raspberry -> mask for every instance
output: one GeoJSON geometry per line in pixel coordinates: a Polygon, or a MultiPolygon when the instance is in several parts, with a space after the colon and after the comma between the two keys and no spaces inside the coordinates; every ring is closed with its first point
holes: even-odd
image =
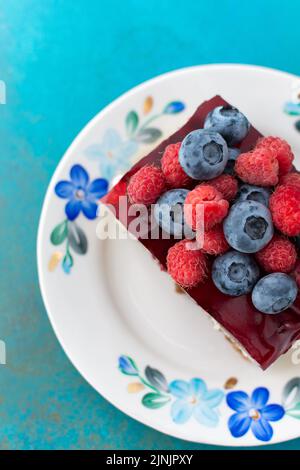
{"type": "Polygon", "coordinates": [[[294,157],[290,146],[285,140],[278,137],[269,136],[259,140],[256,148],[264,148],[271,149],[275,154],[279,164],[279,175],[282,176],[288,173],[292,168],[292,164],[294,157]]]}
{"type": "Polygon", "coordinates": [[[256,258],[259,263],[265,271],[269,273],[276,272],[288,273],[294,268],[297,258],[297,253],[295,247],[291,241],[279,235],[275,235],[272,239],[269,244],[256,254],[256,258]]]}
{"type": "Polygon", "coordinates": [[[191,249],[186,245],[194,243],[189,240],[181,240],[171,247],[168,252],[167,259],[167,268],[169,273],[175,281],[176,283],[185,288],[190,288],[195,286],[206,279],[208,267],[206,258],[202,251],[191,249]]]}
{"type": "Polygon", "coordinates": [[[274,224],[280,231],[289,236],[297,236],[300,232],[300,188],[287,185],[277,186],[275,192],[270,196],[269,206],[272,216],[274,224]]]}
{"type": "Polygon", "coordinates": [[[162,170],[168,184],[171,188],[175,188],[186,187],[193,181],[184,171],[181,166],[179,162],[178,156],[181,143],[180,141],[179,143],[171,144],[166,147],[163,155],[161,161],[162,170]]]}
{"type": "Polygon", "coordinates": [[[242,154],[237,158],[235,165],[235,172],[241,180],[247,183],[260,186],[272,186],[278,184],[278,177],[279,165],[276,156],[272,150],[267,148],[258,148],[250,152],[242,154]]]}
{"type": "Polygon", "coordinates": [[[161,169],[151,165],[146,165],[136,172],[131,178],[128,184],[127,188],[127,192],[131,203],[133,203],[149,205],[155,202],[158,198],[164,191],[166,188],[166,181],[161,169]]]}
{"type": "Polygon", "coordinates": [[[300,260],[298,260],[296,264],[294,271],[293,269],[292,275],[294,278],[296,282],[299,289],[300,289],[300,260]]]}
{"type": "Polygon", "coordinates": [[[300,174],[296,172],[293,172],[286,175],[285,175],[281,178],[280,179],[279,184],[281,185],[285,185],[294,186],[300,188],[300,174]]]}
{"type": "MultiPolygon", "coordinates": [[[[202,250],[206,253],[212,255],[218,255],[223,254],[228,251],[230,247],[225,238],[222,225],[220,224],[214,227],[210,230],[204,232],[203,237],[203,245],[202,250]]],[[[196,236],[197,241],[201,244],[202,235],[199,231],[196,236]]]]}
{"type": "Polygon", "coordinates": [[[223,174],[218,177],[214,179],[210,180],[208,184],[214,187],[222,194],[223,198],[229,201],[233,200],[235,197],[237,193],[238,189],[238,183],[236,179],[232,176],[228,174],[223,174]]]}
{"type": "Polygon", "coordinates": [[[225,200],[220,192],[215,188],[206,183],[202,183],[196,187],[196,188],[189,192],[185,200],[184,207],[184,214],[187,224],[194,230],[201,228],[204,221],[204,229],[208,230],[217,224],[221,222],[228,213],[229,205],[228,201],[225,200]]]}

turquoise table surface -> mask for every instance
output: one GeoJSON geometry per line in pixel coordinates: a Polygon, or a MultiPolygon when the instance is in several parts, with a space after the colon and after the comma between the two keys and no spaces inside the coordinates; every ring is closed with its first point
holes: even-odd
{"type": "MultiPolygon", "coordinates": [[[[0,79],[6,83],[7,90],[6,105],[0,105],[0,147],[1,169],[0,200],[1,207],[0,338],[5,341],[7,349],[7,365],[0,365],[0,449],[217,449],[209,446],[189,443],[163,435],[132,420],[110,405],[83,380],[64,354],[51,328],[39,291],[36,268],[36,234],[43,198],[51,176],[63,153],[83,126],[101,109],[122,93],[141,82],[164,72],[189,65],[228,62],[250,63],[273,67],[300,74],[299,37],[300,4],[298,0],[253,0],[249,2],[238,0],[167,0],[0,0],[0,79]]],[[[299,439],[265,449],[300,449],[299,439]]]]}

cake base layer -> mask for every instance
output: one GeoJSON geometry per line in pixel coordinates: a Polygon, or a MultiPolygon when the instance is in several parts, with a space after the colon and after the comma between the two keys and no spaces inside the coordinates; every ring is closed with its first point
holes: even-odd
{"type": "MultiPolygon", "coordinates": [[[[186,292],[227,331],[248,353],[263,369],[267,368],[283,354],[288,351],[295,341],[300,338],[300,296],[298,296],[293,306],[280,314],[274,315],[263,314],[256,310],[252,303],[250,294],[237,297],[232,297],[222,294],[215,286],[210,277],[205,283],[187,291],[186,292]]],[[[103,202],[114,206],[117,218],[127,227],[134,218],[128,216],[125,222],[119,212],[119,196],[126,196],[127,183],[132,175],[145,165],[154,164],[160,167],[160,161],[165,148],[168,144],[179,142],[191,131],[203,127],[204,120],[207,114],[214,108],[221,105],[229,105],[222,97],[217,96],[212,99],[203,103],[185,125],[167,139],[130,169],[113,189],[104,197],[103,202]]],[[[164,268],[166,268],[166,257],[169,248],[179,240],[171,239],[155,239],[139,238],[139,242],[145,246],[164,268]]],[[[249,132],[240,146],[241,151],[245,152],[252,149],[261,135],[252,125],[249,132]]],[[[195,181],[191,188],[200,183],[195,181]]],[[[151,278],[148,285],[151,286],[151,278]]],[[[130,204],[128,200],[128,209],[130,204]]]]}

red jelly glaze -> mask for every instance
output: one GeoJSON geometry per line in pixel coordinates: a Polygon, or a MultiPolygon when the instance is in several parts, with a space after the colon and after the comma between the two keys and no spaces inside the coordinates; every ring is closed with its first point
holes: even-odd
{"type": "MultiPolygon", "coordinates": [[[[300,294],[297,298],[293,306],[280,314],[274,315],[263,314],[256,310],[251,301],[251,294],[238,297],[232,297],[222,294],[214,285],[210,277],[205,283],[185,292],[190,296],[234,337],[263,369],[268,368],[277,358],[290,349],[293,343],[300,338],[300,294]]],[[[167,145],[181,141],[191,131],[203,127],[205,117],[214,107],[229,104],[219,96],[203,103],[185,125],[162,143],[130,169],[121,180],[103,199],[103,203],[112,203],[115,207],[118,219],[118,196],[126,194],[126,187],[129,179],[138,169],[147,164],[155,164],[159,166],[164,150],[167,145]]],[[[168,250],[177,240],[166,240],[161,238],[157,240],[138,239],[166,269],[166,258],[168,250]]],[[[262,136],[252,125],[249,132],[240,146],[242,152],[248,151],[254,147],[258,138],[262,136]]],[[[196,186],[199,182],[195,182],[191,187],[196,186]]]]}

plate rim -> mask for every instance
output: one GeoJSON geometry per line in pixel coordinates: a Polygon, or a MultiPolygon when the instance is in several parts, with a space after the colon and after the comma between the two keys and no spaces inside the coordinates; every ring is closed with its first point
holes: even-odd
{"type": "Polygon", "coordinates": [[[50,303],[47,297],[46,286],[43,279],[42,258],[42,240],[46,221],[46,217],[49,207],[53,190],[54,183],[57,179],[65,162],[80,140],[88,133],[95,123],[124,101],[130,99],[136,92],[145,90],[153,85],[162,81],[167,80],[175,76],[187,74],[195,71],[235,69],[268,73],[271,75],[284,75],[292,79],[300,79],[297,75],[278,69],[258,65],[238,63],[214,63],[184,67],[160,74],[137,85],[120,95],[102,109],[83,126],[61,157],[50,179],[45,193],[38,223],[36,246],[36,253],[38,280],[40,291],[48,318],[55,334],[64,352],[71,363],[87,383],[106,400],[112,405],[127,416],[155,430],[164,434],[184,441],[220,447],[227,447],[234,448],[239,447],[244,448],[267,446],[290,441],[298,437],[293,437],[285,439],[273,437],[272,442],[266,442],[258,441],[255,445],[246,443],[218,444],[213,443],[205,439],[205,435],[201,436],[201,440],[197,440],[182,436],[180,432],[176,432],[176,428],[168,431],[168,426],[157,427],[146,417],[132,411],[125,410],[123,406],[114,399],[108,396],[102,387],[95,387],[86,376],[85,372],[78,367],[73,360],[63,339],[56,324],[54,316],[51,311],[50,303]]]}

